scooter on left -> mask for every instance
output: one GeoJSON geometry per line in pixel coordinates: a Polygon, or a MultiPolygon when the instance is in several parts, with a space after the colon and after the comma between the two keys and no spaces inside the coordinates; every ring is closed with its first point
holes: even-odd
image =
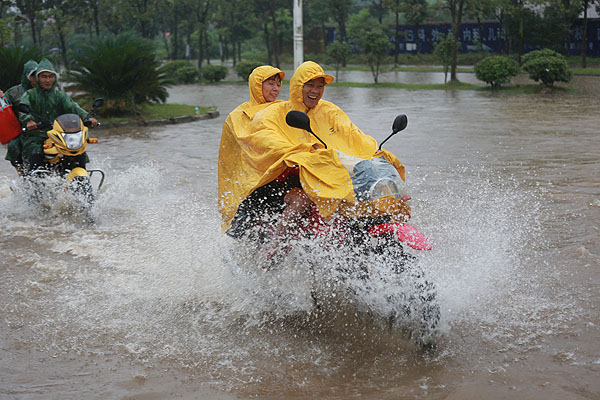
{"type": "MultiPolygon", "coordinates": [[[[91,211],[95,198],[95,194],[104,183],[105,173],[100,169],[85,169],[85,162],[80,161],[86,158],[85,152],[88,143],[97,143],[98,139],[88,137],[88,130],[92,124],[88,119],[82,120],[77,114],[64,114],[59,116],[53,121],[43,121],[37,124],[39,129],[46,132],[47,138],[43,144],[44,165],[29,171],[22,178],[11,182],[11,189],[15,192],[46,207],[52,207],[62,193],[67,194],[69,210],[81,213],[89,222],[93,222],[91,211]],[[95,188],[92,184],[91,176],[98,173],[99,178],[95,188]]],[[[103,99],[99,98],[93,101],[91,114],[95,115],[97,111],[103,104],[103,99]]],[[[23,113],[29,113],[30,109],[28,105],[21,103],[18,110],[23,113]]]]}

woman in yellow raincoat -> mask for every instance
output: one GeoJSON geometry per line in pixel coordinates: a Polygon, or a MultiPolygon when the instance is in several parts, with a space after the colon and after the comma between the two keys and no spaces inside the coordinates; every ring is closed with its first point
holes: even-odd
{"type": "Polygon", "coordinates": [[[240,105],[229,114],[223,127],[219,151],[218,170],[218,177],[219,211],[228,219],[228,226],[240,203],[234,204],[228,201],[229,198],[246,198],[248,191],[247,182],[253,181],[246,176],[249,169],[246,164],[246,158],[237,137],[247,131],[251,118],[259,111],[277,101],[278,96],[285,73],[279,69],[265,64],[254,69],[250,75],[248,80],[250,95],[250,100],[240,105]]]}
{"type": "MultiPolygon", "coordinates": [[[[302,64],[295,72],[290,81],[290,100],[275,104],[256,113],[246,131],[240,133],[237,137],[247,168],[244,182],[220,182],[228,195],[219,199],[233,213],[222,213],[223,228],[234,237],[241,236],[265,205],[271,205],[280,210],[285,208],[284,221],[287,214],[302,214],[309,204],[315,203],[323,217],[329,217],[344,199],[353,204],[356,200],[347,170],[342,166],[337,155],[338,150],[349,156],[369,159],[378,153],[376,140],[362,132],[339,107],[332,103],[321,99],[325,86],[333,81],[333,77],[326,74],[318,64],[309,61],[302,64]],[[305,111],[311,119],[312,130],[328,145],[326,150],[316,138],[305,131],[288,126],[285,121],[287,113],[292,110],[305,111]],[[290,170],[297,173],[285,176],[290,170]]],[[[383,151],[379,154],[387,159],[403,174],[403,165],[390,153],[383,151]]]]}

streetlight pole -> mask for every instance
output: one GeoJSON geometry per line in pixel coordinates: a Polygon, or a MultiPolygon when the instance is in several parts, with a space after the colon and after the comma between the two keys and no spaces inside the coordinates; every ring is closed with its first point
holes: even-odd
{"type": "Polygon", "coordinates": [[[294,26],[293,35],[294,57],[294,69],[298,69],[299,65],[303,63],[303,25],[302,4],[302,0],[293,0],[293,14],[294,26]]]}

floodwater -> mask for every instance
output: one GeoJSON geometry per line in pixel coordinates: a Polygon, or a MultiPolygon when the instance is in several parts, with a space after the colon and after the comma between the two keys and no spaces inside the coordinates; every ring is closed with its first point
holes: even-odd
{"type": "MultiPolygon", "coordinates": [[[[217,119],[174,126],[94,131],[101,141],[89,147],[90,166],[106,170],[108,179],[98,195],[95,226],[88,226],[59,207],[39,211],[10,192],[9,183],[16,175],[8,163],[0,164],[0,394],[1,399],[359,399],[600,399],[600,115],[600,97],[595,90],[573,94],[512,95],[466,91],[416,91],[363,88],[327,88],[324,98],[341,106],[359,127],[381,141],[389,132],[395,114],[407,113],[409,128],[386,144],[405,164],[413,201],[413,224],[430,237],[436,248],[420,256],[420,263],[437,286],[443,323],[437,351],[423,354],[399,331],[386,329],[367,315],[358,315],[346,306],[332,304],[317,316],[302,317],[304,304],[279,304],[242,275],[232,275],[229,254],[236,244],[221,235],[216,204],[217,151],[225,114],[247,98],[247,90],[235,85],[189,86],[172,88],[170,102],[217,106],[222,115],[217,119]]],[[[598,78],[587,78],[581,86],[599,88],[598,78]]]]}

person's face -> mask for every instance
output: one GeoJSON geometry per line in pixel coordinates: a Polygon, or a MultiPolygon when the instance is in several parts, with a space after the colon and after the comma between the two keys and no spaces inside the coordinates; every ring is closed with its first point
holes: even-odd
{"type": "Polygon", "coordinates": [[[322,96],[324,92],[325,84],[324,78],[320,77],[321,78],[316,78],[305,83],[302,90],[304,104],[310,109],[314,108],[318,103],[322,96]]]}
{"type": "Polygon", "coordinates": [[[274,76],[269,78],[262,83],[262,90],[263,96],[266,102],[272,102],[276,100],[280,91],[281,85],[281,79],[279,75],[274,76]]]}
{"type": "Polygon", "coordinates": [[[56,79],[56,75],[55,74],[50,72],[44,71],[45,72],[41,72],[38,76],[39,83],[41,88],[48,90],[51,89],[54,84],[56,79]]]}
{"type": "Polygon", "coordinates": [[[31,86],[35,88],[37,86],[36,77],[35,79],[35,74],[30,74],[28,78],[30,82],[31,86]]]}

